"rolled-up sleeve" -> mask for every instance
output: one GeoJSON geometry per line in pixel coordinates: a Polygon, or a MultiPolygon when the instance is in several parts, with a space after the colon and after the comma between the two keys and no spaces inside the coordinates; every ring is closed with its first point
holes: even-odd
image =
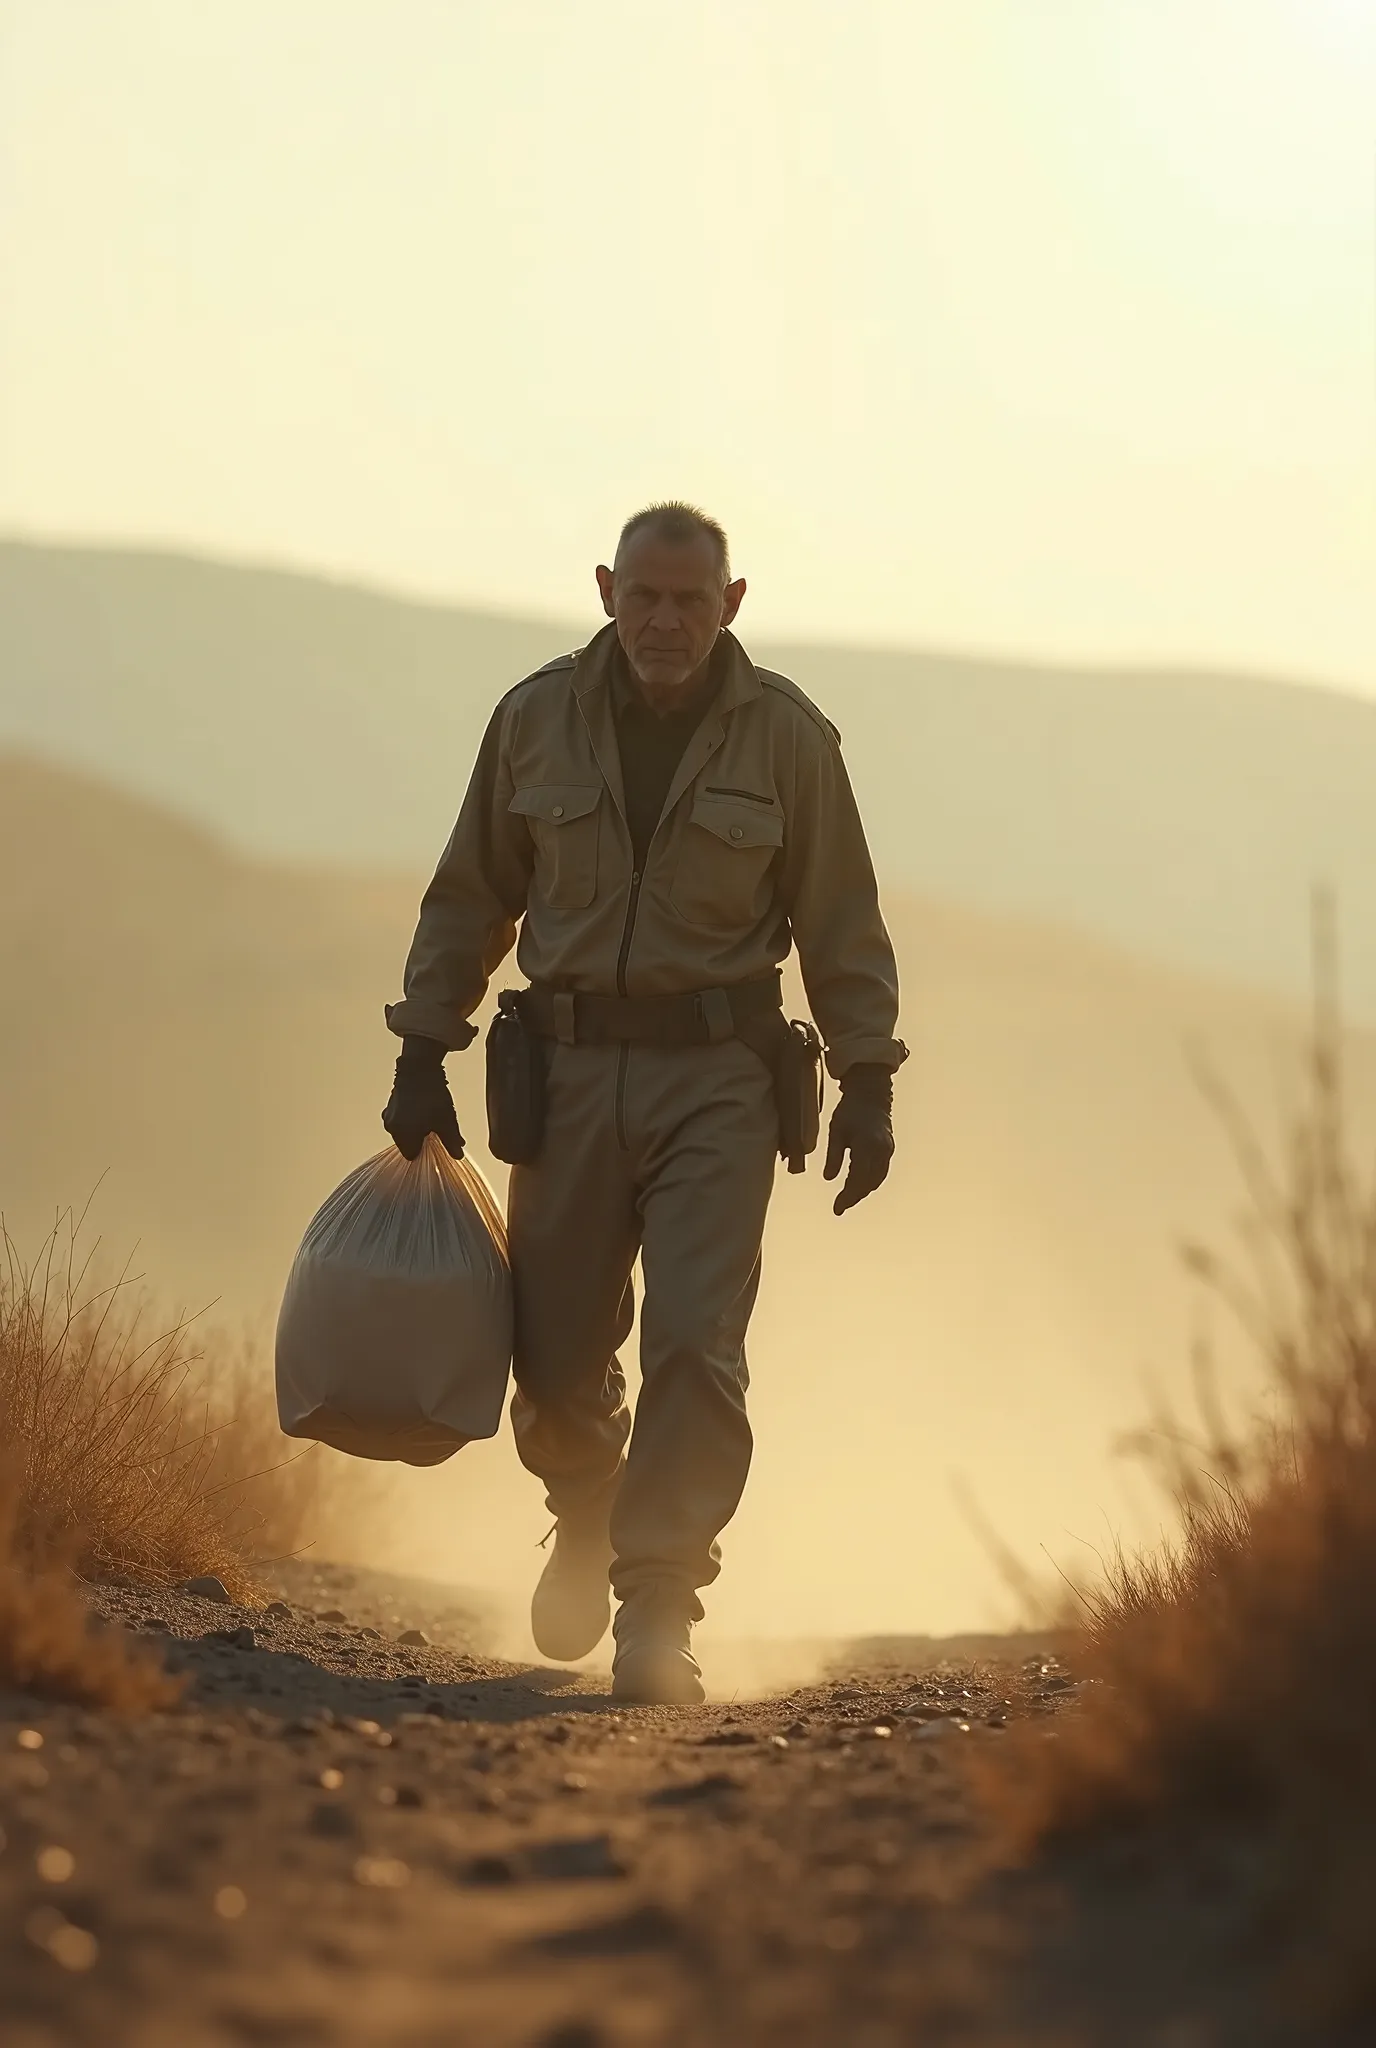
{"type": "Polygon", "coordinates": [[[402,999],[385,1007],[387,1024],[395,1034],[428,1037],[455,1051],[467,1047],[477,1034],[469,1019],[482,1002],[492,975],[511,951],[526,906],[532,866],[532,846],[526,819],[511,815],[512,784],[509,769],[508,706],[499,706],[487,729],[455,827],[424,897],[405,969],[402,999]]]}
{"type": "Polygon", "coordinates": [[[895,1034],[900,1009],[896,956],[879,907],[877,882],[856,801],[838,744],[811,721],[796,754],[792,801],[787,822],[781,888],[811,1009],[826,1044],[828,1069],[837,1080],[853,1065],[873,1062],[895,1070],[907,1058],[907,1049],[895,1034]]]}

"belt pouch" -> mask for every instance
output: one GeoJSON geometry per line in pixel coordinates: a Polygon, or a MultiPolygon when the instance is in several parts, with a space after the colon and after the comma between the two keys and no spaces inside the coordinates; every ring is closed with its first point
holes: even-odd
{"type": "Polygon", "coordinates": [[[819,1140],[823,1087],[822,1042],[813,1024],[792,1019],[780,1041],[774,1067],[775,1088],[780,1130],[779,1150],[791,1173],[803,1173],[807,1157],[816,1149],[819,1140]]]}
{"type": "Polygon", "coordinates": [[[520,993],[508,990],[499,995],[498,1008],[486,1038],[486,1097],[490,1150],[495,1158],[514,1166],[534,1162],[543,1144],[546,1104],[546,1069],[544,1047],[539,1037],[528,1027],[522,1014],[520,993]]]}

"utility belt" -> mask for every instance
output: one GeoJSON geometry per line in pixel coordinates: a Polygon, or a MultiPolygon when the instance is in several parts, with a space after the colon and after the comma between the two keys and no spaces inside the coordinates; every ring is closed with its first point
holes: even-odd
{"type": "Polygon", "coordinates": [[[490,1148],[495,1157],[512,1164],[532,1164],[543,1145],[549,1044],[596,1045],[706,1046],[738,1039],[759,1056],[773,1075],[780,1130],[780,1152],[791,1172],[799,1173],[818,1142],[823,1084],[821,1039],[812,1023],[786,1020],[782,1010],[781,974],[775,973],[725,988],[651,997],[609,996],[558,990],[542,985],[502,993],[487,1038],[487,1102],[490,1148]]]}

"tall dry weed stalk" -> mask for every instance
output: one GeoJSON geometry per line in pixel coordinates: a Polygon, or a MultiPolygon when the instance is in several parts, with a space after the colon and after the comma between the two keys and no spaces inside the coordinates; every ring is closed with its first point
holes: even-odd
{"type": "Polygon", "coordinates": [[[1191,1251],[1191,1267],[1240,1324],[1267,1370],[1272,1413],[1240,1429],[1227,1424],[1207,1369],[1199,1373],[1203,1433],[1193,1442],[1164,1416],[1142,1443],[1180,1508],[1179,1540],[1154,1555],[1109,1557],[1100,1583],[1078,1593],[1082,1671],[1091,1681],[1083,1707],[1048,1740],[1044,1728],[1021,1730],[993,1777],[994,1805],[1021,1849],[1128,1833],[1167,1844],[1173,1861],[1195,1846],[1232,1844],[1231,1880],[1276,1948],[1306,2011],[1376,2012],[1376,1968],[1370,1946],[1372,1843],[1376,1838],[1376,1170],[1359,1162],[1350,1140],[1331,926],[1317,921],[1316,1013],[1302,1104],[1276,1167],[1227,1092],[1211,1086],[1248,1186],[1250,1215],[1238,1257],[1191,1251]]]}

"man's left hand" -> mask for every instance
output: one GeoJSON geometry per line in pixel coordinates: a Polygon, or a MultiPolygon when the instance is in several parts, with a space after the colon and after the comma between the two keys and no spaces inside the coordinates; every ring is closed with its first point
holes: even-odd
{"type": "Polygon", "coordinates": [[[893,1078],[889,1068],[864,1063],[851,1067],[841,1078],[842,1095],[830,1121],[824,1177],[828,1182],[837,1178],[849,1153],[849,1166],[844,1183],[833,1204],[837,1217],[875,1191],[886,1179],[895,1149],[892,1122],[893,1078]]]}

